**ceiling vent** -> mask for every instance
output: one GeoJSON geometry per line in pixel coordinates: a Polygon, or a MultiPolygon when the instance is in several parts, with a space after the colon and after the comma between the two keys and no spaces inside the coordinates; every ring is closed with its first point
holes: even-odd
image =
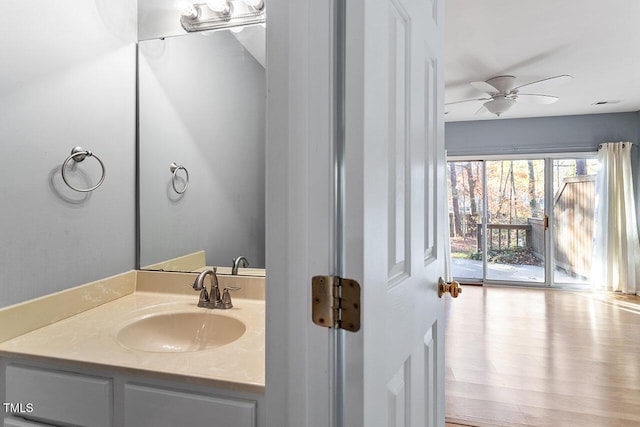
{"type": "Polygon", "coordinates": [[[620,102],[619,100],[613,100],[611,101],[599,101],[592,104],[590,105],[597,106],[611,104],[616,104],[620,102]]]}

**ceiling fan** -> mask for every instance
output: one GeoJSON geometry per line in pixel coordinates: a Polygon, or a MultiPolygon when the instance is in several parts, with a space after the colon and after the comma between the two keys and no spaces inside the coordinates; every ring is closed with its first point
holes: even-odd
{"type": "Polygon", "coordinates": [[[526,88],[528,92],[532,90],[538,90],[550,84],[555,84],[566,83],[574,78],[569,75],[559,75],[516,86],[516,77],[509,75],[497,76],[484,81],[478,81],[470,82],[471,86],[478,90],[487,93],[488,97],[458,101],[444,104],[447,106],[457,104],[472,102],[485,101],[476,114],[480,114],[487,111],[498,116],[507,111],[518,102],[524,102],[542,104],[548,104],[555,103],[559,98],[555,96],[520,92],[522,89],[526,88]]]}

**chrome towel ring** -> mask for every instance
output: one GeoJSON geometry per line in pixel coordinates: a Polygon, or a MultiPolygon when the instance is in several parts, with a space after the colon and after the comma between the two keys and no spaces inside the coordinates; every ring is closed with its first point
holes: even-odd
{"type": "Polygon", "coordinates": [[[61,171],[62,178],[65,184],[70,188],[75,191],[80,192],[90,192],[98,188],[103,182],[105,178],[106,169],[102,161],[94,154],[89,150],[87,150],[81,147],[74,147],[71,151],[71,155],[67,157],[62,166],[61,171]],[[98,182],[95,186],[88,188],[78,188],[69,183],[65,174],[65,170],[72,159],[76,162],[80,162],[84,161],[88,157],[92,157],[96,159],[100,165],[102,172],[101,176],[98,182]]]}
{"type": "Polygon", "coordinates": [[[172,185],[175,192],[179,194],[184,194],[188,188],[189,182],[189,174],[187,169],[183,165],[179,165],[175,162],[170,163],[170,170],[172,173],[172,185]],[[176,183],[177,179],[177,174],[180,170],[184,170],[186,178],[184,186],[182,190],[178,190],[176,183]]]}

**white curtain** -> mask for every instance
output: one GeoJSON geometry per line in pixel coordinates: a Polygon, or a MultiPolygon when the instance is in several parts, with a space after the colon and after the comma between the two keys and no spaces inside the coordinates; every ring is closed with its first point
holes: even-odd
{"type": "Polygon", "coordinates": [[[627,142],[601,144],[598,156],[601,168],[598,174],[596,183],[595,227],[592,266],[592,288],[627,293],[640,293],[638,282],[640,278],[640,246],[636,218],[631,162],[631,154],[632,144],[627,142]]]}

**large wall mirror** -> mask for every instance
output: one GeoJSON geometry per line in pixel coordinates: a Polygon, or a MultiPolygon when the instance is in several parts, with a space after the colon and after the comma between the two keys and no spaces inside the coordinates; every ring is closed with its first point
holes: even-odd
{"type": "Polygon", "coordinates": [[[265,70],[251,37],[252,28],[245,28],[241,34],[226,30],[141,41],[138,48],[139,108],[139,162],[140,266],[144,269],[179,271],[196,271],[206,266],[231,266],[234,257],[245,256],[253,268],[265,268],[265,113],[266,101],[265,70]]]}

